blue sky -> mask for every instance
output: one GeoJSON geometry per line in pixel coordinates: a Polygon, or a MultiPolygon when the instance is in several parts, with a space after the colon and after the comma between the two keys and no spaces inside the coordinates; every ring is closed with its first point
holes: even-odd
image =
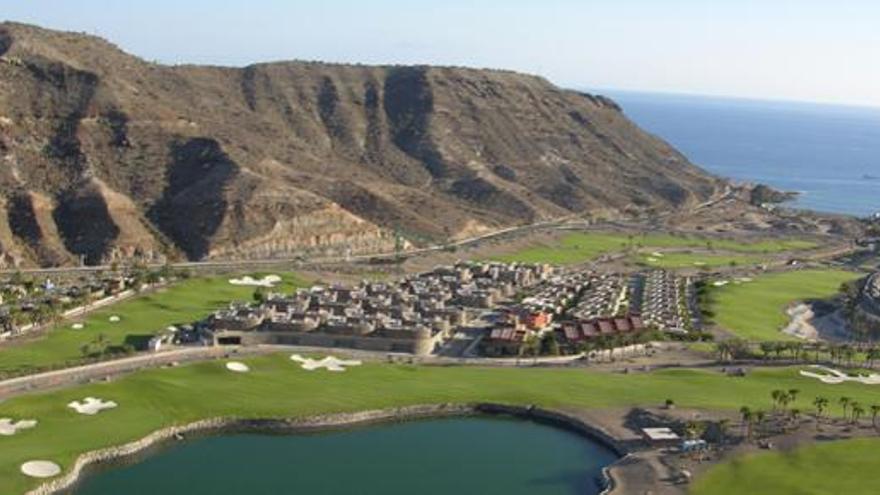
{"type": "Polygon", "coordinates": [[[724,95],[745,97],[880,105],[880,1],[874,0],[471,0],[422,1],[384,0],[352,1],[210,0],[0,0],[0,15],[6,19],[97,34],[142,57],[167,63],[185,62],[239,65],[268,60],[296,59],[373,63],[423,63],[501,68],[540,74],[566,87],[641,90],[724,95]]]}

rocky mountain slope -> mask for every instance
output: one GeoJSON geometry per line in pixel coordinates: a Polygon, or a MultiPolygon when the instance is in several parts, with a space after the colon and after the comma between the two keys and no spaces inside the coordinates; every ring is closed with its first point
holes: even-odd
{"type": "Polygon", "coordinates": [[[718,180],[698,169],[667,144],[639,130],[609,99],[561,89],[538,77],[500,71],[431,67],[382,67],[293,62],[259,64],[241,68],[161,65],[145,62],[96,37],[0,23],[0,247],[5,263],[52,265],[101,261],[130,256],[196,259],[288,255],[311,250],[366,251],[390,247],[397,231],[412,241],[465,236],[496,228],[589,211],[680,207],[706,200],[718,187],[718,180]]]}

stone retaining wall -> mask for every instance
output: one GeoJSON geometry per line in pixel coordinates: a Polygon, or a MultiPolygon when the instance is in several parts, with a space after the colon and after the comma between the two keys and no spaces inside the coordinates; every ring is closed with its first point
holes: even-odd
{"type": "MultiPolygon", "coordinates": [[[[532,406],[524,407],[493,404],[440,404],[436,405],[423,405],[359,412],[322,415],[299,419],[260,419],[214,418],[162,429],[154,432],[141,439],[119,446],[105,448],[80,455],[63,476],[49,481],[26,493],[26,495],[55,495],[71,488],[90,466],[134,455],[157,444],[173,440],[176,436],[199,432],[244,431],[299,432],[398,420],[484,414],[489,415],[508,415],[552,424],[585,436],[601,443],[621,457],[629,453],[617,440],[602,430],[573,417],[558,412],[537,408],[532,406]]],[[[607,468],[603,472],[607,486],[613,486],[613,481],[607,468]]]]}

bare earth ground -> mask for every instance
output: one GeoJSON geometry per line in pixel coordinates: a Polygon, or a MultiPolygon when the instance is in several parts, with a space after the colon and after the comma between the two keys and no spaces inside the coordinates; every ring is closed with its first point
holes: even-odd
{"type": "Polygon", "coordinates": [[[834,342],[848,340],[849,333],[847,323],[841,309],[837,309],[829,313],[817,314],[812,304],[800,303],[786,310],[792,321],[782,331],[788,334],[810,341],[822,340],[834,342]]]}

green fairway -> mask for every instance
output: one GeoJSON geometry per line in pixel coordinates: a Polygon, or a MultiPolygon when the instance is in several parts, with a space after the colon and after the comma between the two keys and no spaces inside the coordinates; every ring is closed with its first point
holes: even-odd
{"type": "Polygon", "coordinates": [[[788,323],[789,319],[785,312],[786,307],[793,302],[830,297],[836,294],[842,283],[858,278],[858,273],[835,270],[806,270],[763,275],[751,281],[712,289],[715,301],[712,306],[715,313],[715,321],[721,327],[744,339],[759,341],[796,339],[781,332],[782,328],[788,323]]]}
{"type": "Polygon", "coordinates": [[[760,495],[824,495],[835,494],[858,495],[875,495],[880,489],[880,461],[877,456],[880,440],[871,438],[826,443],[808,446],[789,452],[778,452],[755,454],[742,459],[737,459],[714,467],[696,481],[691,490],[692,495],[737,495],[741,494],[760,495]]]}
{"type": "MultiPolygon", "coordinates": [[[[127,342],[133,344],[142,343],[151,336],[170,325],[190,323],[233,301],[252,299],[254,287],[230,285],[227,276],[221,277],[188,279],[165,289],[139,296],[107,307],[90,314],[84,321],[85,327],[80,330],[73,330],[69,321],[62,322],[45,336],[33,341],[25,341],[0,349],[0,374],[22,374],[52,367],[59,369],[83,360],[82,346],[94,341],[100,333],[104,335],[109,346],[120,346],[127,342]],[[108,321],[111,315],[119,315],[120,321],[115,323],[108,321]]],[[[285,274],[279,290],[289,290],[299,282],[294,275],[285,274]]]]}
{"type": "Polygon", "coordinates": [[[513,262],[565,264],[574,264],[588,261],[608,253],[624,251],[628,248],[638,249],[653,248],[700,248],[715,249],[740,253],[777,253],[787,251],[808,249],[816,247],[815,243],[803,240],[768,240],[756,242],[741,242],[693,237],[654,234],[644,235],[628,235],[626,234],[598,233],[571,233],[552,243],[527,248],[514,253],[496,257],[498,261],[513,262]]]}
{"type": "Polygon", "coordinates": [[[110,383],[99,383],[65,390],[20,397],[0,404],[0,417],[39,420],[39,426],[10,437],[0,437],[0,494],[18,494],[38,484],[17,472],[21,463],[34,459],[52,460],[68,468],[79,453],[131,441],[163,427],[213,417],[300,417],[324,413],[345,412],[418,404],[488,402],[524,405],[533,404],[553,408],[580,408],[646,406],[662,404],[668,397],[681,406],[733,410],[743,405],[767,409],[770,405],[770,390],[797,388],[804,406],[816,395],[846,395],[866,405],[880,401],[877,389],[853,382],[831,386],[798,375],[799,368],[754,369],[745,378],[732,378],[713,370],[672,369],[646,373],[623,374],[571,369],[527,369],[456,367],[422,367],[403,365],[369,364],[340,373],[304,371],[285,356],[277,355],[246,360],[253,371],[241,375],[227,371],[222,360],[168,369],[147,370],[110,383]],[[94,416],[79,416],[64,405],[87,396],[116,401],[120,407],[94,416]]]}
{"type": "Polygon", "coordinates": [[[655,268],[672,269],[689,268],[693,269],[756,265],[766,262],[766,258],[758,256],[727,254],[676,252],[664,252],[662,253],[643,253],[634,257],[635,261],[642,266],[655,268]]]}

